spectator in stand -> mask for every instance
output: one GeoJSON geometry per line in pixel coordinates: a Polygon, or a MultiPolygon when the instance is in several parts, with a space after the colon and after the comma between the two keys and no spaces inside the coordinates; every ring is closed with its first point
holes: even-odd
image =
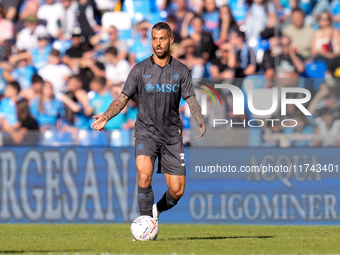
{"type": "Polygon", "coordinates": [[[32,76],[34,75],[35,71],[33,67],[28,63],[27,59],[21,59],[23,60],[18,60],[15,66],[14,71],[13,69],[9,75],[8,80],[8,81],[12,82],[17,81],[20,85],[22,91],[24,91],[28,89],[30,89],[31,85],[32,76]]]}
{"type": "MultiPolygon", "coordinates": [[[[126,123],[126,115],[127,107],[126,107],[114,118],[109,121],[113,120],[113,123],[110,123],[110,127],[105,127],[110,130],[118,129],[122,129],[123,127],[126,123]],[[115,121],[114,119],[117,117],[117,118],[115,121]]],[[[122,88],[123,87],[119,86],[115,85],[116,86],[112,86],[110,90],[111,94],[112,100],[114,100],[121,94],[122,88]]],[[[108,122],[107,124],[109,124],[108,122]]]]}
{"type": "Polygon", "coordinates": [[[227,5],[223,5],[219,10],[219,21],[220,31],[219,40],[219,44],[221,44],[228,41],[228,39],[231,33],[236,30],[239,30],[238,26],[231,12],[231,10],[229,6],[227,5]]]}
{"type": "Polygon", "coordinates": [[[313,36],[313,30],[309,27],[305,25],[304,24],[305,17],[304,13],[301,9],[297,8],[296,8],[292,10],[291,19],[291,24],[285,27],[282,31],[283,35],[287,36],[291,39],[292,43],[294,49],[296,49],[297,53],[306,59],[311,57],[311,44],[313,36]]]}
{"type": "Polygon", "coordinates": [[[204,74],[205,70],[205,66],[206,60],[199,54],[195,43],[191,38],[187,38],[187,39],[182,40],[177,49],[172,52],[172,56],[176,58],[189,68],[191,72],[191,76],[194,78],[202,78],[204,74]]]}
{"type": "MultiPolygon", "coordinates": [[[[100,77],[96,77],[91,81],[90,86],[91,90],[89,93],[90,106],[92,110],[91,115],[95,115],[93,116],[99,115],[104,113],[109,106],[113,100],[111,93],[107,90],[106,85],[105,78],[100,77]]],[[[122,125],[123,124],[120,124],[125,122],[125,117],[124,115],[125,109],[120,113],[113,119],[112,118],[112,123],[108,122],[108,126],[104,128],[109,130],[116,129],[122,125]]],[[[90,125],[93,121],[93,119],[90,119],[90,125]]],[[[111,89],[114,91],[118,90],[115,88],[116,89],[111,89]]],[[[113,86],[116,87],[116,85],[113,86]]]]}
{"type": "Polygon", "coordinates": [[[10,58],[10,62],[13,64],[18,61],[21,60],[28,60],[30,64],[32,64],[36,71],[38,71],[48,63],[48,58],[52,49],[52,47],[50,43],[49,42],[49,36],[46,34],[40,34],[38,37],[38,46],[33,48],[31,51],[27,51],[14,55],[13,54],[10,58]]]}
{"type": "Polygon", "coordinates": [[[25,28],[21,30],[18,34],[16,44],[17,49],[21,50],[22,51],[26,50],[28,51],[38,46],[38,36],[42,34],[47,34],[46,28],[42,25],[38,25],[38,21],[39,21],[36,16],[30,16],[26,18],[25,23],[25,28]]]}
{"type": "Polygon", "coordinates": [[[333,115],[332,116],[332,111],[328,108],[322,108],[320,111],[319,116],[316,120],[315,122],[316,122],[315,134],[321,136],[319,139],[314,141],[313,146],[320,146],[324,147],[335,146],[339,146],[340,144],[339,133],[340,135],[340,119],[335,119],[333,115]]]}
{"type": "Polygon", "coordinates": [[[82,58],[80,61],[80,66],[79,73],[78,73],[82,80],[82,85],[84,90],[88,92],[89,90],[89,84],[92,79],[96,76],[101,77],[105,77],[105,68],[104,64],[98,61],[94,58],[94,53],[93,48],[89,43],[88,45],[87,43],[83,45],[83,51],[82,58]]]}
{"type": "Polygon", "coordinates": [[[18,123],[18,118],[16,108],[16,104],[19,100],[20,87],[19,83],[15,82],[10,82],[7,86],[4,92],[4,98],[1,99],[0,104],[0,130],[5,131],[13,130],[17,129],[20,125],[19,121],[18,123]]]}
{"type": "Polygon", "coordinates": [[[191,15],[188,15],[183,22],[181,34],[182,38],[186,38],[190,37],[194,42],[196,46],[196,56],[202,56],[202,58],[206,61],[215,57],[215,45],[212,37],[211,34],[203,30],[203,22],[202,18],[191,13],[191,15]],[[189,35],[189,23],[193,29],[193,30],[189,35]]]}
{"type": "Polygon", "coordinates": [[[0,37],[0,47],[3,45],[6,40],[9,40],[13,38],[14,34],[14,27],[12,21],[5,18],[5,14],[4,10],[0,5],[0,32],[1,30],[0,37]]]}
{"type": "MultiPolygon", "coordinates": [[[[25,21],[28,17],[32,16],[36,16],[40,3],[39,1],[35,0],[26,0],[28,1],[24,1],[20,9],[19,18],[20,19],[15,22],[15,30],[14,32],[16,36],[21,30],[25,28],[25,21]]],[[[44,20],[38,20],[38,25],[41,25],[46,26],[46,21],[44,20]]]]}
{"type": "Polygon", "coordinates": [[[216,6],[215,1],[216,0],[204,0],[204,9],[202,14],[202,18],[204,21],[204,30],[210,33],[211,33],[214,42],[219,42],[220,38],[219,39],[220,34],[219,17],[219,11],[216,6]]]}
{"type": "Polygon", "coordinates": [[[61,14],[59,18],[58,24],[59,32],[59,38],[62,39],[66,39],[66,40],[70,39],[72,34],[74,30],[77,26],[77,16],[76,14],[78,9],[78,5],[77,1],[67,0],[62,0],[58,3],[56,3],[56,7],[61,10],[61,14]]]}
{"type": "Polygon", "coordinates": [[[89,2],[88,0],[79,0],[78,3],[77,17],[77,21],[80,26],[82,33],[83,36],[87,39],[92,36],[97,32],[99,32],[100,26],[98,26],[94,18],[94,10],[92,6],[89,2]]]}
{"type": "Polygon", "coordinates": [[[29,104],[31,104],[33,100],[40,97],[42,89],[42,87],[44,83],[43,79],[37,74],[33,74],[31,82],[32,86],[28,89],[21,91],[20,94],[22,97],[28,100],[29,104]]]}
{"type": "Polygon", "coordinates": [[[136,100],[132,99],[130,99],[126,107],[125,118],[125,123],[122,127],[122,129],[133,129],[135,126],[135,122],[137,118],[138,110],[138,105],[136,100]]]}
{"type": "Polygon", "coordinates": [[[60,63],[60,54],[58,50],[53,49],[49,57],[48,64],[41,69],[40,69],[38,73],[44,80],[45,81],[49,81],[53,86],[54,94],[57,94],[64,91],[65,86],[65,82],[72,73],[70,69],[64,64],[60,63]]]}
{"type": "Polygon", "coordinates": [[[338,29],[340,29],[340,0],[333,0],[331,3],[330,10],[332,18],[333,23],[335,28],[338,29]]]}
{"type": "Polygon", "coordinates": [[[76,75],[72,75],[67,81],[67,92],[59,97],[64,102],[65,106],[65,122],[63,125],[63,131],[75,131],[79,129],[87,129],[90,127],[89,122],[89,118],[93,110],[89,104],[89,100],[87,96],[87,92],[81,87],[83,87],[81,77],[76,75]]]}
{"type": "Polygon", "coordinates": [[[313,98],[312,99],[308,106],[308,111],[314,116],[316,116],[321,109],[324,108],[328,108],[332,114],[335,119],[340,119],[340,106],[338,102],[339,96],[339,92],[337,87],[330,87],[325,83],[321,83],[317,92],[313,98]]]}
{"type": "Polygon", "coordinates": [[[67,50],[65,56],[64,56],[62,61],[74,72],[72,73],[77,73],[79,70],[80,63],[84,52],[84,42],[82,42],[81,36],[81,32],[80,28],[75,28],[72,34],[72,39],[71,37],[72,42],[72,46],[67,50]]]}
{"type": "MultiPolygon", "coordinates": [[[[279,50],[274,50],[272,49],[265,52],[263,60],[264,61],[263,65],[265,68],[265,76],[268,78],[273,78],[276,73],[276,77],[281,78],[298,78],[304,72],[305,68],[303,60],[303,57],[296,53],[294,48],[289,37],[283,35],[280,39],[280,46],[279,50]]],[[[276,44],[273,41],[271,40],[272,44],[276,44]]]]}
{"type": "Polygon", "coordinates": [[[28,133],[28,131],[37,131],[39,130],[39,126],[37,121],[33,118],[30,112],[29,107],[28,101],[25,99],[21,99],[16,103],[17,117],[18,115],[19,127],[15,130],[14,130],[10,128],[6,131],[10,135],[11,141],[11,143],[17,144],[28,145],[36,145],[39,140],[39,135],[38,135],[34,133],[28,133]]]}
{"type": "Polygon", "coordinates": [[[61,6],[54,0],[45,0],[45,4],[40,5],[40,6],[37,13],[37,18],[48,21],[47,22],[47,24],[46,28],[49,35],[56,39],[62,34],[60,20],[62,16],[63,12],[62,8],[60,8],[61,6]]]}
{"type": "Polygon", "coordinates": [[[255,54],[252,49],[248,46],[245,40],[245,33],[241,31],[238,30],[233,32],[230,36],[230,43],[233,45],[236,56],[235,74],[235,78],[243,78],[247,76],[254,75],[256,71],[256,63],[255,54]]]}
{"type": "Polygon", "coordinates": [[[340,31],[332,27],[332,19],[331,15],[327,12],[322,12],[318,19],[319,29],[315,31],[313,36],[312,43],[312,54],[316,60],[320,60],[329,63],[332,59],[340,56],[340,31]]]}
{"type": "Polygon", "coordinates": [[[185,18],[189,12],[188,11],[187,4],[186,0],[174,0],[174,2],[176,7],[175,11],[170,10],[168,14],[168,15],[172,15],[176,17],[177,17],[177,26],[176,33],[181,34],[182,29],[182,25],[185,18]]]}
{"type": "Polygon", "coordinates": [[[24,0],[2,0],[1,3],[2,8],[4,8],[6,15],[6,19],[13,20],[11,21],[16,21],[18,17],[18,11],[20,6],[24,0]]]}
{"type": "Polygon", "coordinates": [[[175,31],[177,31],[177,17],[173,15],[168,15],[167,20],[167,22],[171,29],[174,40],[173,45],[172,43],[171,48],[175,45],[179,46],[178,45],[182,40],[181,35],[175,31]]]}
{"type": "MultiPolygon", "coordinates": [[[[307,119],[305,115],[301,114],[295,114],[297,115],[292,117],[297,122],[296,126],[292,127],[288,127],[284,128],[283,133],[288,135],[297,134],[310,135],[314,133],[313,127],[309,124],[307,119]]],[[[290,147],[309,147],[313,144],[312,140],[290,140],[289,148],[290,147]]]]}
{"type": "Polygon", "coordinates": [[[131,48],[130,47],[129,56],[129,61],[131,65],[132,66],[148,57],[153,53],[150,41],[150,31],[151,25],[146,21],[142,21],[137,25],[138,35],[131,48]]]}
{"type": "Polygon", "coordinates": [[[121,85],[125,82],[128,75],[131,69],[131,67],[128,61],[124,59],[119,59],[117,49],[114,47],[109,47],[105,52],[105,57],[106,63],[105,70],[107,82],[107,84],[110,88],[113,85],[121,85]]]}
{"type": "Polygon", "coordinates": [[[220,57],[213,60],[212,59],[212,64],[210,70],[210,74],[212,78],[217,79],[222,81],[227,79],[231,79],[234,78],[234,70],[236,62],[236,57],[234,52],[233,47],[230,43],[223,43],[219,48],[220,57]]]}
{"type": "Polygon", "coordinates": [[[59,125],[58,121],[63,113],[63,109],[62,102],[58,99],[55,96],[51,82],[46,81],[43,85],[40,97],[33,100],[30,106],[30,111],[32,115],[37,121],[40,127],[40,131],[44,131],[52,129],[56,129],[59,125]]]}
{"type": "Polygon", "coordinates": [[[95,49],[101,50],[105,50],[110,47],[116,47],[118,51],[118,58],[121,59],[125,59],[127,58],[128,48],[126,41],[118,39],[118,31],[116,27],[114,26],[110,26],[105,33],[105,31],[101,30],[101,32],[97,34],[90,39],[90,43],[95,47],[95,49]],[[107,35],[107,40],[102,40],[102,37],[107,35]]]}
{"type": "Polygon", "coordinates": [[[261,38],[261,33],[266,30],[274,36],[274,28],[276,24],[276,15],[275,6],[273,2],[269,0],[247,0],[248,8],[248,14],[245,23],[246,31],[246,39],[257,39],[261,38]],[[270,32],[269,28],[273,31],[270,32]]]}

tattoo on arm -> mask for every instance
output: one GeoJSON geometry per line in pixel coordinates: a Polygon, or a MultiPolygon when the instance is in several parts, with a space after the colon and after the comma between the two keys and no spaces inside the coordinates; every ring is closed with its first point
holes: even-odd
{"type": "Polygon", "coordinates": [[[114,117],[124,108],[127,103],[129,99],[125,94],[121,93],[110,105],[106,111],[103,115],[108,121],[114,117]]]}
{"type": "Polygon", "coordinates": [[[190,111],[192,115],[198,123],[199,125],[204,124],[204,118],[201,112],[201,108],[197,101],[195,96],[191,96],[187,99],[186,100],[189,106],[190,110],[190,111]]]}

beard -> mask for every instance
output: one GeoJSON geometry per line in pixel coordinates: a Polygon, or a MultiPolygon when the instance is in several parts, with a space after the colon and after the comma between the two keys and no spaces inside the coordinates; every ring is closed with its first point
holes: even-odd
{"type": "Polygon", "coordinates": [[[169,46],[165,47],[162,47],[164,48],[158,47],[153,47],[154,52],[157,56],[158,58],[162,59],[166,57],[167,57],[167,56],[169,52],[169,46]],[[157,48],[161,48],[162,50],[161,52],[157,52],[157,48]]]}

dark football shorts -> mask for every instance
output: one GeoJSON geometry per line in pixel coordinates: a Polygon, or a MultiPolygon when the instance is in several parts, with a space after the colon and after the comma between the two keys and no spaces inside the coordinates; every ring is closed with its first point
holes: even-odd
{"type": "Polygon", "coordinates": [[[136,135],[135,142],[135,157],[141,155],[145,155],[150,157],[154,160],[158,159],[158,168],[157,173],[166,173],[172,175],[186,175],[185,162],[183,145],[182,138],[178,143],[172,144],[165,144],[162,142],[155,140],[152,134],[143,133],[140,135],[136,135]]]}

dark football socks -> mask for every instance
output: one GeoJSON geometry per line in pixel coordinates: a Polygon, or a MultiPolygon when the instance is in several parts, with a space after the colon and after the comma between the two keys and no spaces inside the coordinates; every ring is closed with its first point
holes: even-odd
{"type": "Polygon", "coordinates": [[[168,210],[175,206],[177,204],[178,200],[174,199],[170,194],[169,190],[167,190],[164,194],[162,198],[157,202],[157,209],[160,213],[164,211],[168,210]]]}
{"type": "Polygon", "coordinates": [[[138,187],[138,202],[140,210],[140,214],[143,215],[148,215],[152,217],[152,208],[154,201],[154,194],[151,186],[143,188],[139,186],[138,187]]]}

